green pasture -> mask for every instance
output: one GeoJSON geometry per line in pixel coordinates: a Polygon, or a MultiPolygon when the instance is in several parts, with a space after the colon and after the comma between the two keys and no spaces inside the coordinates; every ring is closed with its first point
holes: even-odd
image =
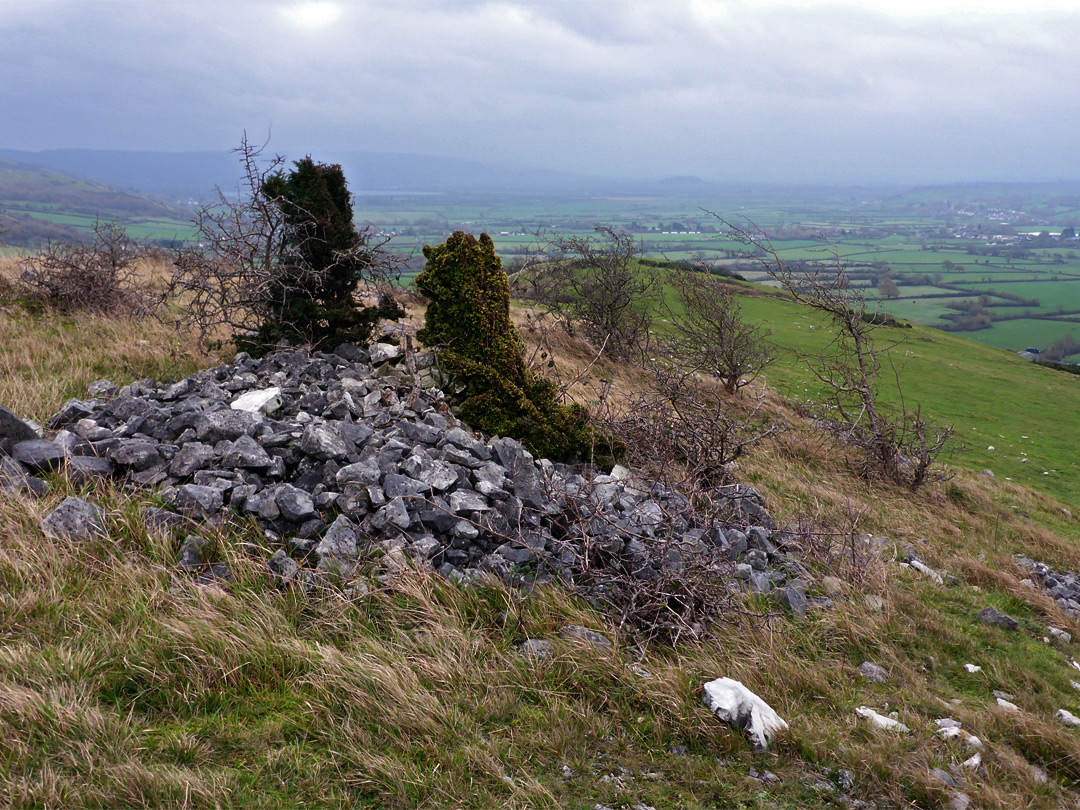
{"type": "Polygon", "coordinates": [[[971,338],[995,347],[1017,351],[1031,346],[1044,350],[1058,339],[1070,335],[1080,338],[1080,322],[1075,323],[1040,319],[1018,319],[995,322],[991,328],[970,334],[971,338]]]}
{"type": "MultiPolygon", "coordinates": [[[[893,365],[898,370],[908,407],[919,405],[938,424],[952,424],[955,429],[955,443],[949,462],[972,470],[991,469],[997,477],[1010,479],[1052,494],[1071,505],[1080,506],[1080,479],[1076,449],[1080,444],[1080,377],[1040,367],[1009,352],[962,337],[918,326],[908,329],[881,327],[876,332],[879,347],[889,347],[880,391],[888,400],[897,402],[895,387],[890,384],[893,365]]],[[[801,356],[822,352],[832,337],[824,322],[804,307],[777,298],[743,297],[740,301],[745,318],[769,326],[779,357],[763,376],[769,385],[795,400],[821,401],[823,389],[801,356]]]]}

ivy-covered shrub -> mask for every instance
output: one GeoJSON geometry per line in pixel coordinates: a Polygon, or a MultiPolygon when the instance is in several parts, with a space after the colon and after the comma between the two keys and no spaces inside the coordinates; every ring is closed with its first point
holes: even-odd
{"type": "Polygon", "coordinates": [[[585,409],[579,405],[560,405],[554,384],[533,374],[526,366],[522,341],[509,315],[509,283],[491,239],[485,232],[478,238],[458,230],[441,245],[424,247],[426,265],[415,281],[418,290],[428,299],[424,328],[417,335],[425,345],[438,349],[441,367],[465,386],[458,399],[460,417],[473,427],[484,432],[518,438],[536,455],[556,459],[588,457],[594,443],[585,409]]]}

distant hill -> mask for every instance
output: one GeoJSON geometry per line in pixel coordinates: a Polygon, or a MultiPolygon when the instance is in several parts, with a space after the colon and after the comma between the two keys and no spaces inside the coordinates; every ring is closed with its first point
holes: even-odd
{"type": "Polygon", "coordinates": [[[5,243],[17,246],[32,246],[51,240],[80,238],[94,221],[145,222],[174,222],[187,220],[189,211],[135,193],[120,191],[98,182],[69,174],[49,167],[0,159],[0,225],[5,243]]]}
{"type": "MultiPolygon", "coordinates": [[[[311,157],[323,162],[341,163],[354,193],[419,192],[449,193],[492,192],[588,193],[617,185],[616,181],[539,168],[503,168],[470,161],[400,153],[362,152],[314,152],[311,157]]],[[[84,177],[115,187],[174,201],[205,200],[212,197],[216,186],[230,192],[241,178],[241,167],[236,155],[230,152],[162,152],[85,150],[77,149],[30,152],[0,149],[0,159],[37,165],[84,177]]],[[[289,160],[301,159],[304,154],[286,154],[289,160]]]]}

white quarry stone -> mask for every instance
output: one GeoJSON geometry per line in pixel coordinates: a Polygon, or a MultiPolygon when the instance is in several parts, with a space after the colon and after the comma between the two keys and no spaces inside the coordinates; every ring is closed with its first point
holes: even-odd
{"type": "Polygon", "coordinates": [[[1052,626],[1048,626],[1048,632],[1051,637],[1063,644],[1069,644],[1071,641],[1071,634],[1060,628],[1052,626]]]}
{"type": "Polygon", "coordinates": [[[777,731],[785,730],[790,726],[767,703],[740,682],[729,678],[719,678],[705,684],[703,688],[703,702],[721,721],[746,732],[753,747],[759,751],[765,750],[777,731]]]}
{"type": "Polygon", "coordinates": [[[1070,712],[1064,709],[1059,709],[1056,715],[1057,719],[1068,726],[1075,727],[1080,727],[1080,718],[1077,717],[1070,712]]]}
{"type": "Polygon", "coordinates": [[[999,697],[995,699],[999,706],[1009,711],[1019,711],[1019,707],[1015,704],[1009,701],[999,697]]]}
{"type": "Polygon", "coordinates": [[[909,564],[915,570],[933,579],[935,583],[941,585],[944,581],[940,573],[934,570],[917,559],[912,559],[909,564]]]}
{"type": "Polygon", "coordinates": [[[969,673],[973,674],[981,671],[981,666],[975,665],[969,663],[965,663],[964,667],[967,671],[969,673]]]}
{"type": "Polygon", "coordinates": [[[236,398],[231,404],[231,409],[260,414],[271,414],[281,406],[281,389],[277,387],[271,387],[266,389],[247,392],[236,398]]]}
{"type": "Polygon", "coordinates": [[[979,768],[982,763],[982,756],[978,753],[976,753],[962,763],[961,767],[967,769],[973,770],[979,768]]]}
{"type": "Polygon", "coordinates": [[[910,729],[902,723],[889,717],[884,716],[869,708],[869,707],[862,706],[855,709],[856,714],[870,721],[881,728],[887,730],[905,733],[909,733],[910,729]]]}

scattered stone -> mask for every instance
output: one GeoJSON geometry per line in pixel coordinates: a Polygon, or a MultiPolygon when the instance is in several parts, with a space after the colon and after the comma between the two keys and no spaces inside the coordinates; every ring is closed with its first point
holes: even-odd
{"type": "Polygon", "coordinates": [[[68,477],[74,484],[81,485],[110,478],[115,474],[116,467],[109,459],[93,456],[73,456],[67,460],[66,470],[68,477]]]}
{"type": "Polygon", "coordinates": [[[104,513],[99,508],[76,497],[68,497],[40,523],[40,528],[46,536],[55,539],[86,540],[105,534],[104,513]]]}
{"type": "Polygon", "coordinates": [[[579,625],[566,625],[560,629],[560,636],[565,639],[573,642],[582,643],[607,651],[613,648],[610,640],[603,635],[579,625]]]}
{"type": "Polygon", "coordinates": [[[824,576],[821,581],[822,588],[829,597],[837,598],[843,594],[845,589],[843,582],[839,578],[832,576],[824,576]]]}
{"type": "Polygon", "coordinates": [[[1049,626],[1048,631],[1049,635],[1055,640],[1062,644],[1067,644],[1071,643],[1071,634],[1060,628],[1049,626]]]}
{"type": "Polygon", "coordinates": [[[179,552],[178,565],[179,569],[192,571],[200,569],[205,565],[203,554],[209,544],[205,538],[197,535],[189,535],[182,545],[179,552]]]}
{"type": "Polygon", "coordinates": [[[528,639],[519,646],[518,651],[523,657],[538,661],[543,660],[548,660],[554,658],[555,653],[554,646],[550,641],[542,639],[528,639]]]}
{"type": "Polygon", "coordinates": [[[897,720],[880,714],[868,707],[862,706],[855,709],[856,714],[870,721],[882,729],[904,733],[909,733],[910,729],[905,725],[897,720]]]}
{"type": "Polygon", "coordinates": [[[1056,715],[1057,719],[1066,725],[1072,727],[1080,727],[1080,718],[1077,717],[1070,712],[1064,709],[1059,709],[1056,715]]]}
{"type": "Polygon", "coordinates": [[[944,579],[941,574],[928,566],[917,558],[912,558],[908,563],[913,569],[932,579],[936,584],[940,585],[944,584],[944,579]]]}
{"type": "Polygon", "coordinates": [[[1019,707],[1015,704],[1003,698],[998,697],[996,700],[998,706],[1009,711],[1014,712],[1019,712],[1019,707]]]}
{"type": "Polygon", "coordinates": [[[862,675],[866,679],[872,683],[883,683],[889,681],[889,674],[885,669],[874,663],[867,661],[858,666],[858,670],[862,675]]]}
{"type": "Polygon", "coordinates": [[[999,690],[992,690],[992,697],[998,698],[1009,701],[1015,700],[1015,696],[1013,694],[1009,693],[999,690]]]}
{"type": "Polygon", "coordinates": [[[736,729],[745,731],[753,748],[759,751],[765,751],[777,732],[788,729],[788,724],[763,700],[738,681],[728,678],[720,678],[705,684],[703,688],[703,702],[720,720],[736,729]]]}
{"type": "Polygon", "coordinates": [[[0,454],[11,454],[15,445],[21,442],[30,441],[40,438],[30,425],[20,419],[8,409],[0,406],[0,454]]]}
{"type": "Polygon", "coordinates": [[[982,759],[981,754],[976,753],[963,762],[960,767],[963,769],[974,770],[978,769],[982,763],[982,759]]]}
{"type": "Polygon", "coordinates": [[[1019,628],[1019,624],[1016,620],[992,607],[987,607],[979,612],[978,619],[982,622],[986,624],[1000,627],[1004,629],[1014,631],[1019,628]]]}
{"type": "Polygon", "coordinates": [[[778,595],[779,600],[792,616],[800,619],[806,617],[808,610],[808,605],[806,597],[800,590],[793,586],[788,586],[779,590],[778,595]]]}
{"type": "Polygon", "coordinates": [[[0,455],[0,492],[11,491],[19,492],[37,497],[44,496],[49,490],[48,483],[30,475],[28,470],[20,463],[9,457],[0,455]]]}
{"type": "Polygon", "coordinates": [[[837,772],[836,779],[837,785],[843,793],[847,793],[853,790],[855,785],[854,774],[850,771],[845,769],[841,769],[837,772]]]}
{"type": "Polygon", "coordinates": [[[14,459],[24,465],[33,473],[47,472],[59,468],[63,463],[66,457],[62,449],[54,442],[44,439],[35,438],[15,443],[12,448],[11,455],[14,459]]]}
{"type": "Polygon", "coordinates": [[[275,386],[266,389],[249,391],[237,397],[231,404],[232,409],[258,414],[273,414],[281,405],[281,389],[275,386]]]}
{"type": "Polygon", "coordinates": [[[965,663],[964,667],[968,673],[973,674],[980,672],[982,668],[980,666],[969,663],[965,663]]]}
{"type": "Polygon", "coordinates": [[[223,495],[222,490],[212,487],[193,484],[185,484],[172,491],[168,497],[172,505],[182,514],[198,517],[208,517],[218,512],[223,507],[223,495]]]}
{"type": "Polygon", "coordinates": [[[951,798],[948,806],[949,810],[968,810],[971,804],[971,799],[966,793],[958,793],[951,798]]]}
{"type": "Polygon", "coordinates": [[[949,787],[959,787],[959,782],[954,777],[944,770],[938,768],[930,769],[930,776],[949,787]]]}
{"type": "Polygon", "coordinates": [[[870,611],[877,614],[882,614],[884,607],[884,603],[880,596],[873,594],[866,594],[864,597],[864,602],[870,611]]]}

